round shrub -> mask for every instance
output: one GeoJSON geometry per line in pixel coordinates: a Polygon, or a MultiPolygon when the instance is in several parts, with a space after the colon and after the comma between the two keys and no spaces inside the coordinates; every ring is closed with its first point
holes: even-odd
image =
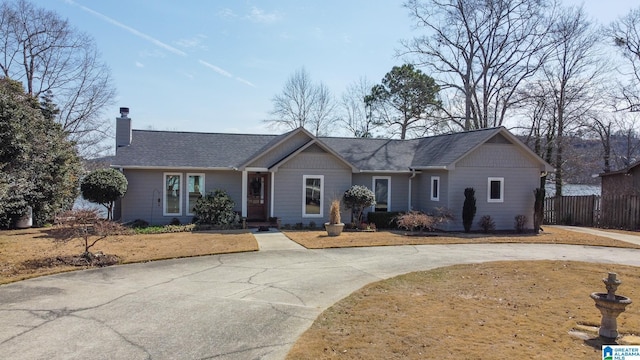
{"type": "Polygon", "coordinates": [[[234,210],[235,203],[224,190],[219,189],[211,192],[197,200],[194,209],[198,224],[206,224],[226,228],[231,227],[236,221],[236,214],[234,210]]]}
{"type": "MultiPolygon", "coordinates": [[[[354,185],[346,191],[343,196],[343,201],[346,208],[351,209],[352,213],[352,217],[354,213],[356,214],[356,219],[357,223],[361,223],[362,214],[365,208],[375,205],[375,195],[372,190],[364,186],[360,185],[354,185]]],[[[352,222],[354,221],[353,217],[352,222]]]]}
{"type": "Polygon", "coordinates": [[[125,195],[128,186],[128,182],[125,176],[119,171],[115,169],[100,169],[90,173],[82,179],[80,188],[82,196],[89,201],[100,204],[106,207],[108,211],[108,218],[111,219],[114,202],[119,198],[125,195]]]}

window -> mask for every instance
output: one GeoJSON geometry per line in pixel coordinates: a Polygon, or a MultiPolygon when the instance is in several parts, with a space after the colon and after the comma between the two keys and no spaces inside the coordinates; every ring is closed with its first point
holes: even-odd
{"type": "Polygon", "coordinates": [[[182,206],[181,195],[181,186],[182,174],[176,173],[164,173],[164,187],[163,198],[164,202],[163,215],[167,216],[174,215],[181,215],[182,213],[181,204],[182,206]]]}
{"type": "Polygon", "coordinates": [[[431,200],[434,201],[439,201],[439,183],[440,179],[439,176],[432,176],[431,179],[431,200]]]}
{"type": "Polygon", "coordinates": [[[204,174],[187,174],[187,188],[188,194],[187,211],[187,215],[195,215],[193,210],[197,200],[204,195],[205,191],[205,184],[204,182],[205,178],[204,174]]]}
{"type": "Polygon", "coordinates": [[[324,175],[303,175],[303,217],[323,217],[323,197],[324,175]]]}
{"type": "Polygon", "coordinates": [[[500,177],[488,177],[488,197],[487,202],[504,202],[504,178],[500,177]]]}
{"type": "Polygon", "coordinates": [[[375,199],[376,203],[373,211],[385,212],[390,211],[390,195],[391,190],[390,186],[391,178],[389,177],[373,177],[373,191],[375,195],[375,199]]]}

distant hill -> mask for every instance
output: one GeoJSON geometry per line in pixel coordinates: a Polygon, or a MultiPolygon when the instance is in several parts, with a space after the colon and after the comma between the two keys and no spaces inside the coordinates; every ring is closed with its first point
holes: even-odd
{"type": "MultiPolygon", "coordinates": [[[[566,148],[563,156],[565,163],[563,169],[564,170],[563,177],[564,183],[571,184],[585,184],[600,185],[600,178],[596,176],[604,171],[603,147],[599,139],[587,138],[576,136],[569,136],[566,141],[570,144],[566,148]]],[[[612,137],[612,150],[610,163],[612,171],[619,170],[640,159],[640,139],[632,138],[629,142],[625,136],[618,135],[612,137]],[[628,147],[632,149],[630,158],[626,155],[628,147]]],[[[526,144],[526,136],[518,136],[518,138],[526,144]]],[[[533,149],[533,143],[527,145],[533,149]]]]}

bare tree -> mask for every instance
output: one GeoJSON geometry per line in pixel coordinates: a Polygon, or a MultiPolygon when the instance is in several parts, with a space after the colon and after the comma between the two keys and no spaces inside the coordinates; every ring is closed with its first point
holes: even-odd
{"type": "Polygon", "coordinates": [[[106,65],[99,60],[99,53],[93,39],[86,34],[76,30],[56,13],[42,8],[38,8],[26,0],[4,1],[0,8],[0,47],[2,51],[0,58],[0,68],[3,76],[24,82],[27,93],[37,98],[49,97],[47,101],[55,103],[58,110],[55,115],[55,119],[69,135],[70,140],[74,141],[85,156],[90,153],[109,131],[109,123],[102,118],[102,109],[111,103],[115,95],[115,90],[112,85],[110,71],[106,65]]]}
{"type": "Polygon", "coordinates": [[[373,137],[375,129],[381,124],[374,119],[372,108],[373,104],[370,98],[370,92],[374,84],[370,82],[365,78],[360,78],[359,80],[350,84],[342,95],[341,101],[342,117],[342,121],[351,135],[358,137],[373,137]]]}
{"type": "Polygon", "coordinates": [[[412,40],[404,42],[404,55],[416,55],[419,64],[427,67],[438,79],[443,91],[453,92],[464,99],[463,113],[451,112],[448,117],[463,129],[482,128],[502,125],[508,111],[518,100],[516,93],[525,81],[534,75],[544,61],[549,47],[548,36],[550,22],[545,14],[554,12],[555,3],[544,0],[507,0],[485,1],[463,0],[408,0],[405,4],[418,28],[424,29],[425,35],[416,37],[412,40]]]}
{"type": "Polygon", "coordinates": [[[271,128],[280,128],[292,130],[301,127],[305,128],[317,136],[325,135],[330,125],[337,121],[334,116],[335,102],[328,88],[322,83],[317,84],[313,83],[307,71],[303,67],[292,74],[286,82],[282,92],[272,99],[274,109],[269,113],[274,117],[265,121],[271,128]]]}
{"type": "Polygon", "coordinates": [[[640,118],[636,112],[615,112],[614,117],[615,131],[612,135],[612,157],[617,169],[626,168],[640,159],[640,140],[637,125],[640,118]]]}
{"type": "Polygon", "coordinates": [[[96,243],[111,236],[120,235],[127,233],[127,229],[120,224],[109,220],[102,219],[97,209],[79,209],[67,211],[59,215],[56,220],[56,227],[51,231],[54,241],[65,243],[77,239],[81,240],[84,250],[81,257],[91,264],[97,257],[90,250],[96,243]]]}
{"type": "Polygon", "coordinates": [[[592,25],[586,18],[583,8],[569,7],[562,10],[552,28],[553,50],[542,68],[543,79],[554,102],[556,126],[555,147],[555,160],[554,158],[556,196],[562,196],[564,149],[565,145],[564,136],[570,126],[579,126],[583,118],[598,104],[602,97],[598,96],[598,86],[604,81],[605,63],[599,46],[600,40],[598,33],[592,25]]]}
{"type": "Polygon", "coordinates": [[[618,110],[625,110],[640,111],[640,8],[630,10],[627,15],[622,17],[615,21],[606,29],[605,34],[618,49],[623,58],[626,60],[627,69],[621,70],[622,74],[626,79],[621,82],[619,88],[620,90],[619,99],[622,103],[618,110]]]}

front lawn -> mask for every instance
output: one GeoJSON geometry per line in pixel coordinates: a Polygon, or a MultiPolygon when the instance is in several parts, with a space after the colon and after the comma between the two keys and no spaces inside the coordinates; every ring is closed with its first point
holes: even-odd
{"type": "Polygon", "coordinates": [[[407,234],[401,231],[353,232],[344,232],[338,237],[329,237],[325,231],[284,231],[284,234],[292,240],[309,249],[376,246],[412,245],[459,244],[490,243],[527,243],[562,244],[632,248],[640,249],[640,246],[634,244],[602,237],[550,227],[545,227],[543,232],[538,235],[530,234],[511,234],[449,233],[437,232],[418,234],[407,234]]]}
{"type": "MultiPolygon", "coordinates": [[[[253,235],[247,231],[226,231],[224,232],[187,232],[156,234],[145,234],[114,236],[98,242],[91,250],[95,253],[100,252],[106,255],[115,255],[117,263],[132,263],[173,258],[197,256],[258,250],[258,245],[253,235]]],[[[39,276],[80,269],[88,267],[69,265],[68,259],[83,252],[80,240],[73,240],[65,244],[54,242],[45,229],[25,229],[27,230],[0,231],[0,284],[7,283],[39,276]]]]}

